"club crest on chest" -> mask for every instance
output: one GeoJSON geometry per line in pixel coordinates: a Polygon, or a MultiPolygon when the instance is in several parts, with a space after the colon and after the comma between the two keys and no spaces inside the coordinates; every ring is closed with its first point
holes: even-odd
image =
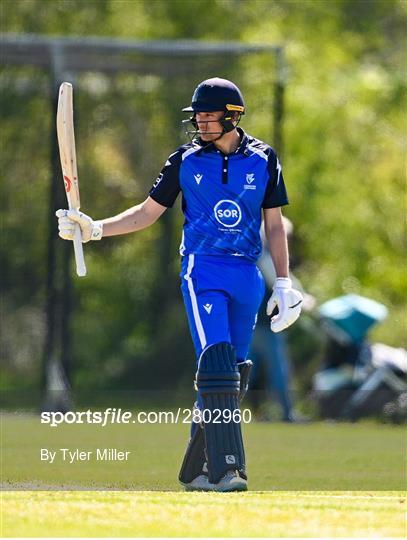
{"type": "Polygon", "coordinates": [[[246,176],[246,184],[244,185],[244,189],[256,190],[256,185],[254,185],[255,180],[255,176],[254,173],[247,173],[246,176]]]}

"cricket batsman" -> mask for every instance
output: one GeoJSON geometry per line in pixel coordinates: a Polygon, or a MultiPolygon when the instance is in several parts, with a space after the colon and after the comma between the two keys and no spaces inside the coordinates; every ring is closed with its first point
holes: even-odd
{"type": "Polygon", "coordinates": [[[197,395],[195,407],[200,419],[192,425],[191,435],[182,464],[179,479],[187,491],[242,491],[248,489],[240,416],[235,414],[247,387],[250,364],[247,355],[259,308],[265,292],[264,280],[256,264],[261,252],[260,226],[263,218],[266,238],[277,276],[266,311],[271,318],[271,331],[280,332],[296,321],[301,312],[302,294],[293,288],[289,275],[288,249],[281,209],[288,201],[281,165],[275,152],[269,145],[245,133],[238,125],[245,108],[242,93],[233,82],[220,78],[211,78],[200,83],[193,94],[191,105],[182,111],[189,113],[189,119],[184,121],[190,140],[170,155],[144,202],[116,216],[97,221],[76,210],[58,210],[59,234],[64,240],[73,240],[76,222],[81,227],[82,242],[138,231],[150,226],[171,206],[182,191],[182,209],[185,218],[180,246],[181,266],[181,289],[197,360],[195,384],[197,395]]]}

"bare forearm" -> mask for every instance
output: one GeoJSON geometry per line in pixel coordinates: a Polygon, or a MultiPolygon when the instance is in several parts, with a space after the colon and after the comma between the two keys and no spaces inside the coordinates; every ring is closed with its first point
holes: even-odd
{"type": "Polygon", "coordinates": [[[144,229],[156,221],[156,217],[152,216],[146,212],[144,203],[141,203],[113,217],[102,220],[103,226],[103,237],[126,234],[144,229]]]}
{"type": "Polygon", "coordinates": [[[269,250],[275,267],[276,277],[289,277],[289,257],[286,233],[283,224],[280,224],[269,228],[266,232],[269,250]]]}

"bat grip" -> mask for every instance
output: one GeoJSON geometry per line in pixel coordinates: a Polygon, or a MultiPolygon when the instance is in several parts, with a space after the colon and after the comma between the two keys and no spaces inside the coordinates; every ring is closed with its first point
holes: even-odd
{"type": "Polygon", "coordinates": [[[78,276],[82,277],[86,276],[87,271],[86,268],[84,257],[81,232],[79,224],[75,224],[75,236],[73,241],[75,258],[76,266],[76,271],[78,276]]]}

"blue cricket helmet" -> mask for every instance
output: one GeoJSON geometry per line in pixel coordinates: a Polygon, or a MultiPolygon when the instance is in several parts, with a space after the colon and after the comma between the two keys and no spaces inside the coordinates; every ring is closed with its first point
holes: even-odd
{"type": "Polygon", "coordinates": [[[208,112],[219,111],[245,113],[245,106],[243,96],[239,88],[233,82],[220,78],[216,77],[205,80],[198,85],[193,94],[191,106],[181,109],[185,112],[190,112],[194,113],[201,112],[208,112]]]}

